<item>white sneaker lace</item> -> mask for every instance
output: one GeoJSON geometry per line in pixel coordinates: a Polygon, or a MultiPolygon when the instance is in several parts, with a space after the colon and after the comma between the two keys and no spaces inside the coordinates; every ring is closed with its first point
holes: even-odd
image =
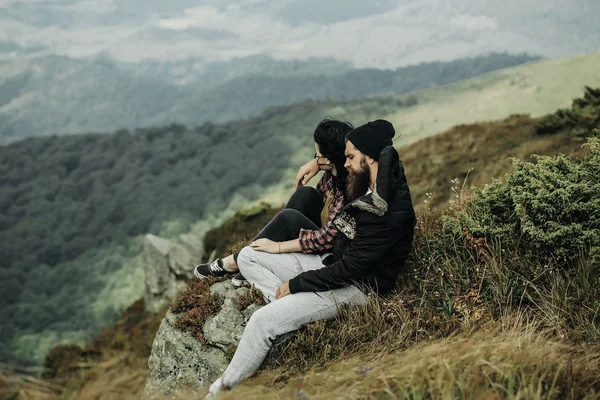
{"type": "Polygon", "coordinates": [[[223,268],[219,266],[218,261],[219,260],[214,260],[209,266],[211,272],[222,272],[223,270],[223,268]]]}

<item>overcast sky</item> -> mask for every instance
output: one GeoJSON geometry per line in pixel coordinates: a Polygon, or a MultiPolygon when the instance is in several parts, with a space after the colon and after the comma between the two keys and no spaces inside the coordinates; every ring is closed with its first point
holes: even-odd
{"type": "Polygon", "coordinates": [[[592,51],[600,48],[600,36],[597,29],[600,13],[600,0],[451,0],[240,0],[0,0],[0,49],[4,58],[43,50],[48,53],[85,57],[104,52],[124,61],[137,61],[149,58],[162,60],[195,57],[213,61],[258,54],[263,54],[282,59],[317,57],[330,57],[351,62],[358,67],[392,68],[424,61],[447,60],[496,51],[527,52],[549,56],[558,56],[592,51]]]}

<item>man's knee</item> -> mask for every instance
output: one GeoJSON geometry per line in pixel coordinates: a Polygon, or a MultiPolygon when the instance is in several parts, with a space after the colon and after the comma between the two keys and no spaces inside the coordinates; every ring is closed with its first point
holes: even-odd
{"type": "Polygon", "coordinates": [[[252,314],[246,325],[246,329],[249,329],[254,331],[258,330],[258,331],[262,332],[262,336],[272,336],[272,329],[277,320],[270,312],[270,308],[268,305],[259,309],[252,314]]]}
{"type": "Polygon", "coordinates": [[[240,252],[238,256],[238,265],[239,271],[243,274],[247,273],[249,269],[258,268],[264,267],[266,262],[265,258],[270,256],[271,254],[260,251],[255,250],[249,246],[245,246],[240,252]]]}
{"type": "Polygon", "coordinates": [[[237,259],[238,267],[241,267],[241,265],[245,265],[249,264],[249,262],[253,261],[254,257],[255,250],[253,249],[249,246],[245,246],[239,253],[237,259]]]}

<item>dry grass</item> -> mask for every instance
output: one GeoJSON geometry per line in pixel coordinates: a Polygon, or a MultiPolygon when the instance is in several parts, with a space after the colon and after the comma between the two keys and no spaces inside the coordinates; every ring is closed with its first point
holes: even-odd
{"type": "Polygon", "coordinates": [[[513,115],[501,121],[489,122],[467,125],[459,125],[439,135],[425,139],[399,150],[400,156],[404,163],[414,204],[419,209],[423,209],[428,192],[432,194],[430,206],[443,207],[451,197],[452,180],[456,178],[463,181],[468,177],[468,187],[491,183],[493,178],[501,178],[512,170],[511,157],[531,161],[531,154],[552,155],[559,153],[570,155],[580,155],[583,139],[564,133],[548,136],[540,136],[535,133],[535,120],[525,115],[513,115]]]}
{"type": "Polygon", "coordinates": [[[502,323],[489,326],[469,335],[461,335],[439,340],[425,342],[401,352],[355,357],[332,363],[325,369],[313,369],[302,375],[291,378],[281,386],[281,371],[264,372],[255,378],[229,392],[224,392],[220,399],[224,400],[242,398],[251,399],[429,399],[481,398],[486,399],[553,399],[580,398],[593,399],[600,398],[600,348],[596,346],[577,346],[553,341],[526,321],[522,316],[504,318],[502,323]]]}
{"type": "Polygon", "coordinates": [[[113,353],[105,355],[105,360],[99,363],[94,364],[83,374],[78,382],[73,382],[72,386],[67,386],[61,397],[63,399],[76,400],[80,399],[95,400],[139,399],[144,389],[148,371],[148,358],[139,356],[135,357],[130,354],[113,353]]]}
{"type": "Polygon", "coordinates": [[[62,391],[62,385],[53,381],[39,379],[26,374],[17,372],[6,366],[0,365],[0,398],[10,400],[14,399],[27,400],[52,400],[57,399],[62,391]]]}
{"type": "Polygon", "coordinates": [[[154,337],[166,310],[156,314],[145,313],[144,301],[140,300],[133,304],[121,315],[120,319],[104,331],[82,351],[81,357],[77,358],[72,357],[56,359],[57,365],[50,360],[46,360],[52,365],[57,376],[50,380],[44,380],[5,369],[0,371],[0,399],[26,400],[31,399],[41,400],[94,399],[100,400],[129,399],[139,399],[144,388],[148,370],[148,359],[154,337]],[[86,357],[91,353],[94,357],[86,357]]]}

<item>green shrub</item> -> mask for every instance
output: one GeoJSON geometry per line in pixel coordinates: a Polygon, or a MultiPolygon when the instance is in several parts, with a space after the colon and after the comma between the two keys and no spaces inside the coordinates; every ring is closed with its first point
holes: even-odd
{"type": "Polygon", "coordinates": [[[471,210],[463,225],[474,235],[480,237],[495,237],[503,242],[516,246],[516,251],[525,250],[547,260],[558,259],[566,265],[572,265],[582,253],[589,253],[592,259],[599,259],[600,239],[600,141],[596,138],[590,138],[586,145],[589,149],[589,155],[578,162],[563,155],[551,157],[537,155],[535,164],[514,159],[513,164],[515,169],[513,173],[507,175],[504,182],[498,181],[477,192],[470,206],[471,210]]]}
{"type": "Polygon", "coordinates": [[[540,135],[557,133],[565,129],[571,128],[577,124],[577,115],[569,109],[560,109],[552,114],[547,115],[541,118],[535,125],[536,133],[540,134],[540,135]]]}

